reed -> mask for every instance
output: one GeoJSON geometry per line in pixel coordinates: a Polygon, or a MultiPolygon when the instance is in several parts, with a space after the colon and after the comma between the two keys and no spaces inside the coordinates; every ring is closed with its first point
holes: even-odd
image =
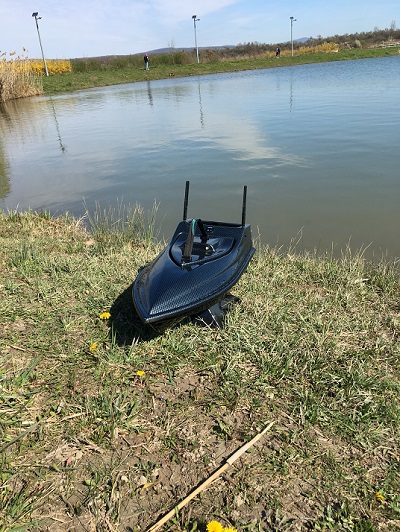
{"type": "Polygon", "coordinates": [[[31,67],[31,63],[25,55],[20,55],[16,56],[16,52],[9,53],[3,52],[0,57],[0,102],[4,102],[13,99],[36,95],[43,93],[43,87],[40,78],[31,67]]]}
{"type": "MultiPolygon", "coordinates": [[[[294,56],[298,56],[310,54],[333,53],[339,53],[339,45],[333,42],[325,42],[314,46],[302,46],[295,48],[293,52],[294,56]]],[[[287,57],[291,56],[291,50],[285,49],[279,54],[283,57],[287,57]]],[[[273,57],[275,54],[275,52],[266,52],[264,57],[273,57]]]]}

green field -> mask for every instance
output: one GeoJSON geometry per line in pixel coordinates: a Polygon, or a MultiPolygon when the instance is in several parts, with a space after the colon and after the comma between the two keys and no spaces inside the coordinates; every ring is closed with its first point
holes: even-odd
{"type": "MultiPolygon", "coordinates": [[[[249,58],[227,61],[207,62],[196,64],[157,64],[159,59],[150,57],[150,70],[146,72],[141,62],[139,67],[111,67],[107,65],[102,67],[100,62],[90,61],[91,70],[83,72],[75,72],[51,76],[43,78],[43,87],[45,95],[71,91],[99,86],[104,86],[142,81],[179,77],[258,69],[273,68],[281,66],[290,66],[313,63],[370,58],[398,55],[400,48],[391,47],[389,48],[359,49],[343,50],[336,53],[314,53],[276,58],[259,58],[255,59],[249,58]]],[[[121,61],[122,66],[127,61],[121,61]]]]}
{"type": "Polygon", "coordinates": [[[203,531],[212,519],[241,531],[320,530],[389,531],[400,530],[400,364],[400,285],[398,264],[369,264],[361,256],[346,250],[340,260],[259,247],[249,267],[232,292],[243,300],[229,313],[225,329],[208,329],[186,322],[160,333],[141,325],[134,313],[130,288],[139,268],[153,258],[161,246],[152,240],[153,213],[123,211],[96,215],[86,231],[82,220],[27,212],[0,214],[0,300],[1,326],[0,447],[1,453],[0,530],[135,531],[147,529],[218,468],[235,450],[270,423],[274,424],[261,440],[205,491],[171,519],[163,530],[203,531]]]}

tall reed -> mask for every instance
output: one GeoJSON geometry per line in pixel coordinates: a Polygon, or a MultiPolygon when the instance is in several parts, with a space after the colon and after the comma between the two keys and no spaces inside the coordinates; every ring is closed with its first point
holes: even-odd
{"type": "Polygon", "coordinates": [[[0,102],[4,102],[12,99],[36,95],[43,93],[43,87],[39,76],[32,70],[30,62],[25,55],[14,57],[16,52],[9,53],[7,59],[7,52],[0,53],[0,102]]]}

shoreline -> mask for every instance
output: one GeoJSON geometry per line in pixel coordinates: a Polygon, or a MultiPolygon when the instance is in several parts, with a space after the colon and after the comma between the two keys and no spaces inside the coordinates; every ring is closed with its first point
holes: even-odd
{"type": "Polygon", "coordinates": [[[150,57],[150,68],[147,72],[144,68],[125,68],[112,70],[100,69],[86,72],[58,74],[43,78],[43,85],[44,95],[50,95],[65,92],[119,84],[150,81],[154,80],[193,76],[262,69],[286,67],[325,62],[330,62],[396,56],[400,55],[400,47],[342,50],[338,52],[326,52],[300,55],[292,57],[283,55],[279,58],[249,58],[232,61],[224,61],[185,65],[164,65],[152,66],[150,57]]]}

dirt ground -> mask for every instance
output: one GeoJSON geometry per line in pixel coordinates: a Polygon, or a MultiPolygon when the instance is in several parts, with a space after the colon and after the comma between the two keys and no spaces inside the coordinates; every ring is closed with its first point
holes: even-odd
{"type": "MultiPolygon", "coordinates": [[[[150,386],[152,414],[146,431],[138,434],[125,431],[115,433],[112,452],[105,452],[87,439],[62,444],[42,460],[52,465],[57,481],[45,504],[32,516],[40,521],[39,530],[84,532],[91,531],[146,531],[220,467],[240,447],[263,428],[255,422],[251,434],[248,429],[251,412],[240,406],[232,413],[222,407],[218,414],[208,412],[208,395],[212,385],[207,377],[186,371],[175,377],[174,383],[160,382],[150,386]],[[180,417],[170,415],[170,406],[180,404],[180,417]]],[[[336,482],[321,476],[320,460],[332,460],[332,468],[346,474],[346,459],[359,453],[360,468],[363,461],[362,454],[341,441],[331,441],[315,430],[304,431],[288,416],[272,416],[266,421],[275,423],[258,442],[164,526],[161,530],[205,530],[206,523],[214,519],[219,520],[225,527],[234,526],[239,530],[328,530],[330,521],[334,530],[356,530],[357,520],[348,515],[346,508],[332,502],[342,498],[340,493],[341,479],[336,482]],[[332,484],[332,491],[327,499],[324,488],[326,481],[332,484]],[[309,454],[310,441],[314,450],[313,455],[309,454]]],[[[396,530],[399,523],[388,523],[377,530],[396,530]]],[[[377,464],[363,464],[374,475],[377,464]]],[[[349,482],[355,480],[349,471],[349,482]]]]}

